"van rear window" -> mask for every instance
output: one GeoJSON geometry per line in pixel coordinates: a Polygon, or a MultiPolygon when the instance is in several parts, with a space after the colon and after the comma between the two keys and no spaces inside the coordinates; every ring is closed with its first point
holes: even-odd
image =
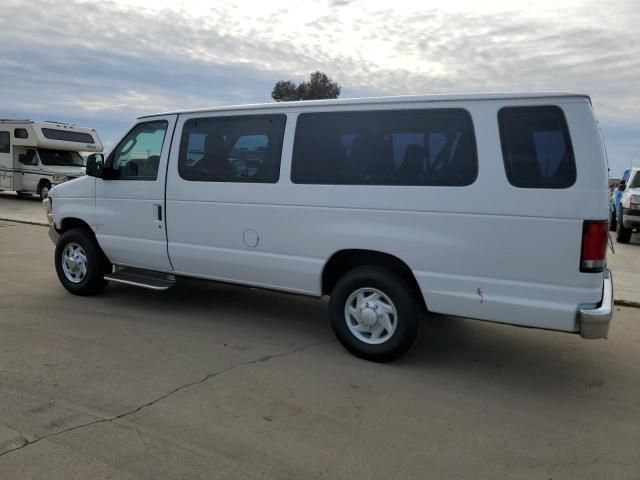
{"type": "Polygon", "coordinates": [[[300,114],[297,121],[292,163],[292,182],[302,184],[440,186],[465,186],[474,182],[477,176],[478,168],[475,138],[471,117],[465,109],[411,109],[392,111],[323,112],[300,114]]]}
{"type": "Polygon", "coordinates": [[[94,144],[93,136],[87,133],[70,131],[47,128],[42,128],[43,135],[48,139],[75,142],[89,144],[94,144]]]}
{"type": "Polygon", "coordinates": [[[564,114],[558,106],[543,106],[541,107],[506,107],[499,110],[498,117],[503,158],[507,177],[512,186],[524,188],[561,189],[571,187],[576,181],[576,168],[574,154],[564,114]]]}

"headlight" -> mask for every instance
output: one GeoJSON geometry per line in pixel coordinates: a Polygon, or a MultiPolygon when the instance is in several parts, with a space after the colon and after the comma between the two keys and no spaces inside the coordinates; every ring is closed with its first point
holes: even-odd
{"type": "Polygon", "coordinates": [[[633,204],[639,204],[640,206],[640,196],[638,195],[632,195],[630,199],[630,203],[633,204]]]}
{"type": "Polygon", "coordinates": [[[68,177],[65,175],[54,174],[53,177],[53,181],[56,182],[64,182],[68,180],[68,177]]]}

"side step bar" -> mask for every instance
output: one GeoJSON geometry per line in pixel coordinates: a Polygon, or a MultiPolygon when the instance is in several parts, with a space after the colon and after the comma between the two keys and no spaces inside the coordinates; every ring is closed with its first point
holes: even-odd
{"type": "Polygon", "coordinates": [[[104,279],[112,282],[125,284],[149,289],[159,291],[167,290],[175,285],[175,277],[170,274],[126,267],[116,267],[116,270],[112,273],[105,275],[104,279]]]}

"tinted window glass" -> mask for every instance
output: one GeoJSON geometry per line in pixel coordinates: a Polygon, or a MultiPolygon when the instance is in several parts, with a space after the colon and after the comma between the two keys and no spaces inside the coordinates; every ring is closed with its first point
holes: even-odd
{"type": "Polygon", "coordinates": [[[510,183],[516,187],[529,188],[567,188],[574,184],[576,179],[576,171],[574,155],[568,130],[562,109],[554,106],[546,107],[510,107],[501,109],[498,115],[503,156],[507,176],[510,183]]]}
{"type": "Polygon", "coordinates": [[[157,176],[162,149],[168,122],[164,121],[153,121],[136,125],[124,138],[109,157],[105,166],[111,176],[115,178],[128,179],[155,180],[157,176]]]}
{"type": "Polygon", "coordinates": [[[345,112],[311,113],[299,115],[295,137],[291,178],[294,183],[315,184],[406,185],[461,186],[472,184],[477,176],[477,156],[472,121],[467,111],[459,109],[433,109],[421,110],[345,112]]]}
{"type": "Polygon", "coordinates": [[[38,152],[43,165],[71,166],[80,167],[84,166],[83,159],[79,153],[70,151],[65,151],[40,148],[39,147],[38,152]]]}
{"type": "Polygon", "coordinates": [[[28,133],[26,129],[22,128],[17,128],[15,129],[14,130],[14,134],[15,138],[25,139],[28,138],[28,133]]]}
{"type": "Polygon", "coordinates": [[[640,186],[640,171],[639,171],[637,172],[636,172],[634,177],[632,181],[629,184],[629,188],[639,188],[640,186]]]}
{"type": "Polygon", "coordinates": [[[10,132],[0,131],[0,153],[10,153],[10,132]]]}
{"type": "Polygon", "coordinates": [[[284,130],[286,119],[286,115],[253,115],[251,116],[216,117],[192,119],[185,122],[182,134],[179,161],[179,173],[182,178],[193,181],[221,181],[274,183],[278,180],[284,130]]]}
{"type": "Polygon", "coordinates": [[[87,133],[70,131],[47,128],[42,128],[43,135],[48,139],[83,143],[90,144],[94,144],[93,136],[87,133]]]}

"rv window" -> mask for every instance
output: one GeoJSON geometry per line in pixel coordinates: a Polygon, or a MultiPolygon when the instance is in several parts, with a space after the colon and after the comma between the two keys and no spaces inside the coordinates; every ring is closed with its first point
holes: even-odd
{"type": "MultiPolygon", "coordinates": [[[[81,167],[85,165],[80,154],[76,152],[39,148],[38,150],[40,159],[43,165],[68,166],[72,166],[81,167]]],[[[34,164],[38,164],[34,154],[33,158],[34,164]]],[[[32,151],[31,149],[28,153],[32,151]]]]}
{"type": "Polygon", "coordinates": [[[294,183],[307,184],[396,185],[433,186],[464,186],[472,184],[477,177],[478,167],[475,138],[471,117],[467,111],[460,109],[410,109],[412,110],[309,113],[302,114],[298,117],[293,151],[291,179],[294,183]]]}
{"type": "Polygon", "coordinates": [[[244,182],[274,183],[278,180],[284,130],[286,115],[254,115],[244,116],[199,118],[186,121],[183,128],[178,166],[181,177],[189,181],[244,182]]]}
{"type": "Polygon", "coordinates": [[[21,163],[25,165],[36,166],[38,163],[35,150],[33,149],[28,149],[25,154],[20,155],[19,158],[20,163],[21,163]]]}
{"type": "Polygon", "coordinates": [[[28,133],[26,129],[22,128],[17,128],[15,129],[14,130],[14,137],[17,138],[24,139],[28,138],[28,133]]]}
{"type": "Polygon", "coordinates": [[[565,118],[561,108],[554,106],[545,106],[541,107],[509,107],[501,109],[498,116],[503,157],[507,178],[512,185],[522,188],[539,188],[554,189],[567,188],[574,184],[576,179],[576,168],[573,150],[565,118]]]}
{"type": "Polygon", "coordinates": [[[89,144],[94,144],[93,136],[87,133],[64,130],[55,129],[47,128],[42,128],[43,135],[48,139],[75,142],[89,144]]]}
{"type": "Polygon", "coordinates": [[[10,132],[0,131],[0,153],[10,153],[10,132]]]}

